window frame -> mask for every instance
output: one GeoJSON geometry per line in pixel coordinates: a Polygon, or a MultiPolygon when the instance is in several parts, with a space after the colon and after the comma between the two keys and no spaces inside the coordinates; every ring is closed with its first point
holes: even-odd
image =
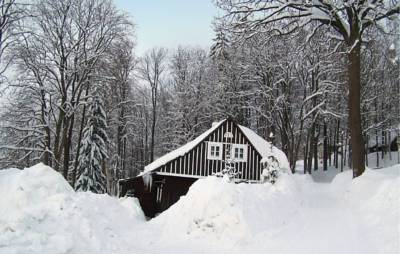
{"type": "Polygon", "coordinates": [[[222,160],[223,148],[223,143],[217,142],[208,142],[207,145],[207,159],[210,160],[222,160]],[[218,156],[215,156],[215,152],[217,151],[216,147],[220,148],[218,150],[219,153],[218,156]],[[211,152],[213,146],[214,148],[214,154],[213,156],[211,152]]]}
{"type": "Polygon", "coordinates": [[[244,144],[232,144],[232,152],[231,150],[232,157],[235,162],[247,162],[248,154],[248,145],[244,144]],[[243,158],[237,157],[236,156],[236,151],[234,150],[239,149],[238,152],[238,156],[240,156],[240,149],[243,149],[243,158]]]}

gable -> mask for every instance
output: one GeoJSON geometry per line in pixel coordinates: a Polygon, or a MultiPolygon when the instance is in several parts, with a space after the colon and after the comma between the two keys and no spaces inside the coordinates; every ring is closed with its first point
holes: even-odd
{"type": "Polygon", "coordinates": [[[199,178],[205,177],[219,172],[225,168],[224,156],[221,160],[207,159],[207,148],[209,142],[228,144],[236,144],[248,147],[246,155],[242,161],[235,161],[235,168],[241,172],[239,178],[245,180],[251,180],[258,181],[260,178],[260,172],[262,168],[260,163],[262,156],[250,141],[239,125],[228,119],[217,123],[210,129],[191,142],[169,153],[152,163],[148,165],[142,175],[151,172],[156,172],[160,175],[184,176],[188,177],[199,178]],[[229,141],[223,136],[227,133],[231,133],[232,137],[229,141]]]}
{"type": "Polygon", "coordinates": [[[173,160],[181,156],[183,156],[189,152],[193,149],[200,143],[204,140],[224,123],[228,119],[225,119],[221,121],[214,124],[213,125],[210,129],[203,133],[195,139],[192,141],[172,151],[157,159],[145,167],[143,172],[139,175],[142,175],[148,172],[155,170],[173,160]]]}

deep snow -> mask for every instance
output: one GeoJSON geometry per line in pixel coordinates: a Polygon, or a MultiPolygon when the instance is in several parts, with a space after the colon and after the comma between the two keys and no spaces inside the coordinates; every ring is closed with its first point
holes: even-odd
{"type": "Polygon", "coordinates": [[[315,182],[311,176],[283,174],[275,185],[267,184],[236,184],[230,183],[221,178],[211,177],[197,181],[190,189],[187,195],[168,210],[153,220],[146,221],[135,199],[118,199],[107,196],[88,193],[75,193],[58,173],[41,164],[24,170],[12,169],[0,171],[0,253],[257,253],[320,253],[329,254],[333,253],[394,254],[400,253],[399,245],[400,239],[400,164],[377,170],[368,170],[360,177],[352,180],[350,170],[337,175],[331,183],[315,182]]]}
{"type": "Polygon", "coordinates": [[[22,253],[120,253],[125,248],[124,244],[140,233],[129,229],[128,225],[140,225],[144,220],[144,215],[134,199],[123,199],[119,200],[105,195],[98,195],[88,192],[75,193],[61,175],[42,163],[22,171],[17,169],[0,170],[0,254],[22,253]]]}

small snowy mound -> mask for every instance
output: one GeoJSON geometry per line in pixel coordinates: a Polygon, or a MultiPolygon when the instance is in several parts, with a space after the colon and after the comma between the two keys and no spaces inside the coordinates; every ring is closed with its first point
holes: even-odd
{"type": "Polygon", "coordinates": [[[298,197],[298,191],[291,175],[283,174],[274,185],[268,183],[262,184],[236,184],[228,181],[222,178],[210,177],[196,181],[191,187],[187,195],[182,197],[178,202],[169,209],[153,220],[153,223],[165,229],[164,235],[179,234],[197,238],[208,237],[228,240],[239,241],[248,239],[250,236],[266,229],[273,230],[281,227],[289,221],[295,218],[295,214],[300,206],[300,201],[298,197]]]}
{"type": "Polygon", "coordinates": [[[106,195],[98,195],[91,193],[76,193],[58,172],[42,164],[37,165],[23,170],[14,169],[0,170],[0,253],[120,253],[124,241],[129,241],[128,237],[135,237],[131,230],[127,233],[129,223],[133,228],[144,221],[144,216],[136,200],[119,200],[106,195]]]}

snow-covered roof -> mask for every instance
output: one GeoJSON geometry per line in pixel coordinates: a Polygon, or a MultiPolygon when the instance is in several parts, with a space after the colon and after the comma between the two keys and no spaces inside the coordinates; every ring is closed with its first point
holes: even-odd
{"type": "MultiPolygon", "coordinates": [[[[176,149],[157,159],[145,167],[143,172],[139,176],[145,175],[145,174],[154,170],[179,157],[184,155],[195,147],[200,143],[210,134],[215,130],[223,123],[228,119],[223,120],[215,123],[214,122],[211,128],[203,133],[192,141],[176,149]]],[[[267,158],[272,155],[277,158],[277,159],[281,168],[290,169],[289,164],[285,154],[280,150],[274,146],[250,129],[244,126],[238,125],[240,129],[258,152],[262,158],[267,158]]]]}
{"type": "Polygon", "coordinates": [[[211,128],[205,132],[192,141],[172,151],[157,159],[145,167],[144,170],[140,175],[140,176],[146,174],[146,173],[156,169],[159,167],[164,165],[170,161],[181,156],[182,156],[191,150],[197,145],[203,141],[207,136],[219,127],[222,123],[226,121],[226,119],[216,123],[213,123],[211,128]]]}
{"type": "Polygon", "coordinates": [[[289,169],[290,167],[286,156],[283,151],[272,145],[271,144],[271,143],[267,141],[257,134],[252,130],[246,127],[239,125],[238,126],[242,131],[254,147],[260,154],[262,158],[262,159],[266,159],[270,156],[274,156],[278,161],[281,168],[289,169]]]}

